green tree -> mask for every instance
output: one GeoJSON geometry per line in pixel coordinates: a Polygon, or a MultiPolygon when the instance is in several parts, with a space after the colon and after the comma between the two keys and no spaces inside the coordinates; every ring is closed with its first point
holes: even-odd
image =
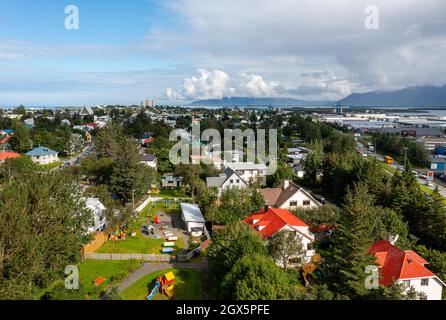
{"type": "Polygon", "coordinates": [[[303,254],[303,250],[302,239],[294,232],[284,230],[277,233],[270,238],[267,246],[269,255],[273,258],[275,262],[282,266],[285,271],[287,269],[291,259],[295,260],[298,259],[296,262],[300,262],[301,255],[303,254]]]}
{"type": "Polygon", "coordinates": [[[290,286],[288,277],[275,263],[271,258],[257,254],[244,256],[236,262],[231,270],[223,279],[222,286],[223,297],[227,299],[238,300],[267,300],[286,299],[289,295],[289,290],[290,286]]]}
{"type": "Polygon", "coordinates": [[[30,137],[30,133],[28,129],[21,123],[15,120],[13,120],[12,125],[12,129],[14,130],[14,134],[9,141],[10,144],[13,150],[20,153],[24,153],[28,151],[32,148],[32,141],[30,137]]]}
{"type": "Polygon", "coordinates": [[[212,271],[214,286],[217,290],[217,296],[223,278],[231,269],[238,259],[246,255],[257,253],[266,255],[266,248],[260,235],[248,225],[245,223],[240,221],[236,221],[224,227],[223,229],[215,231],[213,235],[213,241],[208,250],[209,267],[212,271]]]}
{"type": "Polygon", "coordinates": [[[92,216],[90,211],[85,208],[84,194],[72,178],[63,172],[47,173],[31,172],[17,176],[7,184],[0,194],[0,299],[32,299],[35,290],[44,288],[58,276],[62,276],[66,265],[76,264],[79,260],[81,246],[91,240],[87,232],[92,223],[92,216]]]}
{"type": "Polygon", "coordinates": [[[141,163],[141,156],[138,151],[135,141],[129,138],[127,138],[125,143],[123,143],[118,153],[116,162],[113,168],[110,180],[110,189],[117,197],[121,202],[126,203],[140,198],[144,193],[148,191],[152,183],[156,182],[156,172],[151,168],[141,163]]]}

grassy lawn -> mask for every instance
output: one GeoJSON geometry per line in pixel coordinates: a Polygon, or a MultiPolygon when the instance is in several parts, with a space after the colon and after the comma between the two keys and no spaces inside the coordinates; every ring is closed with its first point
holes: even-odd
{"type": "MultiPolygon", "coordinates": [[[[150,223],[155,215],[160,212],[171,213],[177,210],[177,205],[172,205],[170,210],[158,205],[156,206],[149,205],[141,211],[138,224],[140,227],[136,231],[136,237],[127,236],[125,240],[117,241],[109,241],[101,246],[95,253],[133,253],[156,254],[162,253],[162,244],[166,242],[165,238],[160,238],[158,239],[146,236],[141,231],[141,226],[150,223]]],[[[180,237],[175,243],[175,251],[182,250],[185,246],[184,239],[180,237]]],[[[154,225],[156,229],[158,227],[154,225]]]]}
{"type": "Polygon", "coordinates": [[[119,261],[113,260],[86,260],[79,265],[79,278],[84,294],[88,296],[91,299],[98,299],[101,291],[106,289],[112,285],[116,285],[134,271],[141,265],[140,262],[133,260],[123,260],[119,261]],[[94,282],[98,277],[102,277],[107,280],[100,285],[95,287],[94,282]]]}
{"type": "Polygon", "coordinates": [[[60,162],[49,163],[51,164],[40,165],[38,166],[38,170],[45,171],[51,170],[56,168],[60,166],[61,164],[62,166],[62,162],[58,161],[60,162]]]}
{"type": "Polygon", "coordinates": [[[187,196],[181,188],[176,188],[178,189],[167,189],[161,190],[158,196],[166,199],[181,198],[189,198],[191,197],[187,196]]]}
{"type": "MultiPolygon", "coordinates": [[[[202,299],[202,277],[199,271],[191,269],[167,269],[146,275],[122,292],[119,295],[125,300],[144,300],[148,293],[154,286],[156,278],[161,276],[170,271],[172,271],[175,275],[175,283],[173,300],[198,300],[202,299]]],[[[156,293],[153,300],[167,300],[167,297],[160,294],[161,293],[156,293]]]]}
{"type": "Polygon", "coordinates": [[[36,294],[36,299],[51,300],[99,300],[102,294],[112,287],[116,285],[139,267],[141,263],[135,260],[123,260],[119,261],[103,260],[86,260],[78,265],[79,271],[79,278],[80,286],[79,290],[66,290],[64,283],[64,279],[60,279],[53,282],[49,287],[44,290],[42,290],[36,294]],[[103,283],[97,286],[94,285],[94,281],[101,276],[106,279],[103,283]]]}

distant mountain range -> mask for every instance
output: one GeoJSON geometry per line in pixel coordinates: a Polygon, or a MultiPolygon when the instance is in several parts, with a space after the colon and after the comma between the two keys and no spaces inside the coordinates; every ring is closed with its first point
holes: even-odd
{"type": "Polygon", "coordinates": [[[338,101],[312,101],[290,98],[268,97],[261,98],[249,97],[225,97],[221,99],[217,99],[197,100],[192,102],[190,106],[230,107],[234,106],[243,107],[278,106],[324,106],[332,106],[337,103],[347,106],[354,107],[446,107],[446,85],[438,87],[436,86],[415,86],[393,91],[377,91],[362,93],[354,93],[338,101]]]}
{"type": "Polygon", "coordinates": [[[415,86],[393,91],[376,91],[364,93],[354,93],[342,99],[338,102],[339,104],[354,107],[446,107],[446,85],[440,87],[432,86],[415,86]]]}
{"type": "Polygon", "coordinates": [[[248,107],[252,106],[256,107],[261,106],[324,106],[329,106],[333,105],[336,101],[310,101],[302,100],[291,98],[286,98],[266,97],[262,98],[246,97],[225,97],[221,99],[217,99],[197,100],[192,102],[189,106],[202,106],[225,107],[237,106],[240,107],[248,107]]]}

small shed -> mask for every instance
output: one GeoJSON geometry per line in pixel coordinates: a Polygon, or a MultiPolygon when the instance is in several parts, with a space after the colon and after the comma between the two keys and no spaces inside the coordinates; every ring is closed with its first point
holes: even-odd
{"type": "Polygon", "coordinates": [[[199,207],[193,204],[185,203],[181,203],[181,207],[182,219],[185,224],[187,232],[191,233],[194,236],[200,236],[203,234],[205,226],[205,220],[203,216],[199,207]]]}

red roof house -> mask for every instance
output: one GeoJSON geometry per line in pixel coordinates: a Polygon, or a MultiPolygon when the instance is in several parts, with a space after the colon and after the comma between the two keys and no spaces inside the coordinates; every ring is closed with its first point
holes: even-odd
{"type": "Polygon", "coordinates": [[[20,157],[20,154],[13,152],[0,152],[0,162],[2,162],[8,159],[16,158],[20,157]]]}
{"type": "Polygon", "coordinates": [[[265,208],[260,211],[253,214],[243,220],[251,226],[266,239],[283,230],[294,232],[301,238],[302,248],[304,252],[303,257],[302,256],[304,262],[309,262],[315,253],[315,251],[310,248],[312,242],[314,242],[314,235],[309,230],[309,226],[299,218],[289,211],[285,209],[273,208],[265,208]]]}
{"type": "Polygon", "coordinates": [[[411,285],[418,291],[422,291],[427,295],[427,299],[430,299],[429,295],[435,295],[441,297],[441,288],[446,285],[432,272],[426,268],[428,262],[414,251],[412,250],[403,250],[397,247],[390,242],[385,240],[381,240],[374,243],[369,250],[369,253],[375,256],[379,265],[381,278],[380,283],[385,286],[388,286],[398,281],[407,281],[406,286],[411,285]],[[440,290],[439,293],[433,294],[434,290],[432,288],[428,289],[429,285],[429,281],[424,280],[422,285],[421,283],[421,279],[428,279],[433,278],[431,284],[440,290]],[[419,286],[421,289],[417,290],[419,286]]]}

